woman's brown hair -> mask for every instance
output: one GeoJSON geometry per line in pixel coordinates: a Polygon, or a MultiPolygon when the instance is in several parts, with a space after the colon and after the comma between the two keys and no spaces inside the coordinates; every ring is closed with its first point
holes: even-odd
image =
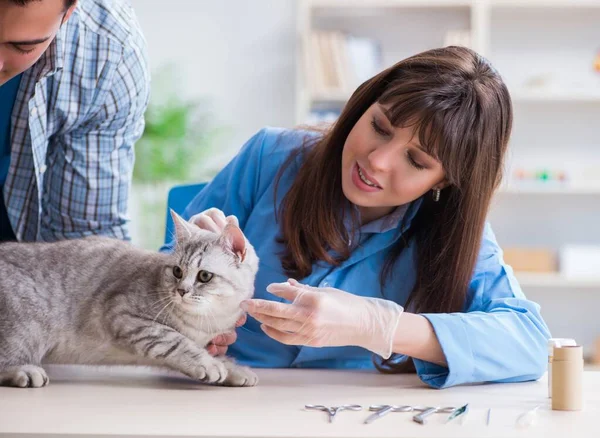
{"type": "MultiPolygon", "coordinates": [[[[314,262],[321,261],[336,265],[350,256],[350,252],[343,214],[348,203],[342,191],[341,173],[342,151],[349,132],[367,109],[376,102],[385,106],[395,127],[413,127],[427,153],[439,159],[444,169],[449,186],[442,190],[439,203],[429,195],[423,196],[417,211],[405,236],[392,247],[381,272],[382,285],[392,272],[395,261],[407,244],[416,244],[416,282],[405,307],[417,313],[441,313],[463,311],[469,284],[478,255],[485,221],[493,194],[502,179],[503,162],[512,127],[512,106],[509,93],[498,72],[482,57],[470,49],[459,47],[447,47],[427,51],[401,61],[362,84],[352,95],[335,124],[315,141],[298,151],[303,163],[290,189],[283,198],[278,215],[286,248],[280,259],[288,276],[300,279],[310,274],[314,262]]],[[[358,228],[358,217],[353,217],[354,223],[358,228]]]]}

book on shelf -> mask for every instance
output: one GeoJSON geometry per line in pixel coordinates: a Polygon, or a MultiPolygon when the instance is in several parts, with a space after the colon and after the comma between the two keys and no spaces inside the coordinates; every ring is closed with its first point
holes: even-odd
{"type": "Polygon", "coordinates": [[[313,31],[305,41],[306,48],[304,52],[306,69],[306,82],[311,100],[323,101],[332,100],[346,100],[359,85],[382,70],[382,59],[380,45],[376,40],[369,38],[352,36],[339,31],[324,31],[313,31]]]}

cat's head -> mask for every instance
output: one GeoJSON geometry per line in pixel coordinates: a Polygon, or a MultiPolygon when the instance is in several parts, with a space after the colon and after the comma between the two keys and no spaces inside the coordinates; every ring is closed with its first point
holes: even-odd
{"type": "Polygon", "coordinates": [[[165,268],[163,282],[166,292],[178,308],[185,313],[195,315],[205,315],[209,318],[229,318],[240,313],[240,302],[253,296],[255,278],[258,268],[258,258],[253,248],[236,225],[228,224],[220,234],[204,230],[193,224],[186,221],[171,210],[175,226],[176,244],[171,259],[173,263],[165,268]]]}

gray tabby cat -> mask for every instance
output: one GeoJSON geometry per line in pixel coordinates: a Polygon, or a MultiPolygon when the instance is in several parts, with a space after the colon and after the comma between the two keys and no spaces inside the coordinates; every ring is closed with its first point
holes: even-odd
{"type": "Polygon", "coordinates": [[[255,275],[258,268],[258,257],[237,226],[229,223],[220,235],[203,230],[172,213],[176,230],[176,248],[172,254],[163,254],[142,250],[115,239],[96,237],[52,243],[7,243],[0,245],[0,385],[22,387],[44,387],[49,381],[41,363],[72,364],[122,364],[160,366],[176,370],[198,381],[231,386],[252,386],[257,384],[258,378],[249,368],[240,366],[226,357],[212,357],[205,348],[213,337],[233,329],[236,321],[241,315],[240,302],[253,296],[255,275]]]}

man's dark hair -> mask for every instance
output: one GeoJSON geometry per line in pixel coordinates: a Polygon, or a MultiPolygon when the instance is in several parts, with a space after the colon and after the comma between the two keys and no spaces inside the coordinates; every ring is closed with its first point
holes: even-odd
{"type": "MultiPolygon", "coordinates": [[[[43,1],[41,0],[6,0],[10,3],[14,4],[18,6],[22,6],[23,7],[35,1],[43,1]]],[[[72,6],[77,1],[75,0],[64,0],[65,6],[65,10],[66,10],[72,6]]]]}

